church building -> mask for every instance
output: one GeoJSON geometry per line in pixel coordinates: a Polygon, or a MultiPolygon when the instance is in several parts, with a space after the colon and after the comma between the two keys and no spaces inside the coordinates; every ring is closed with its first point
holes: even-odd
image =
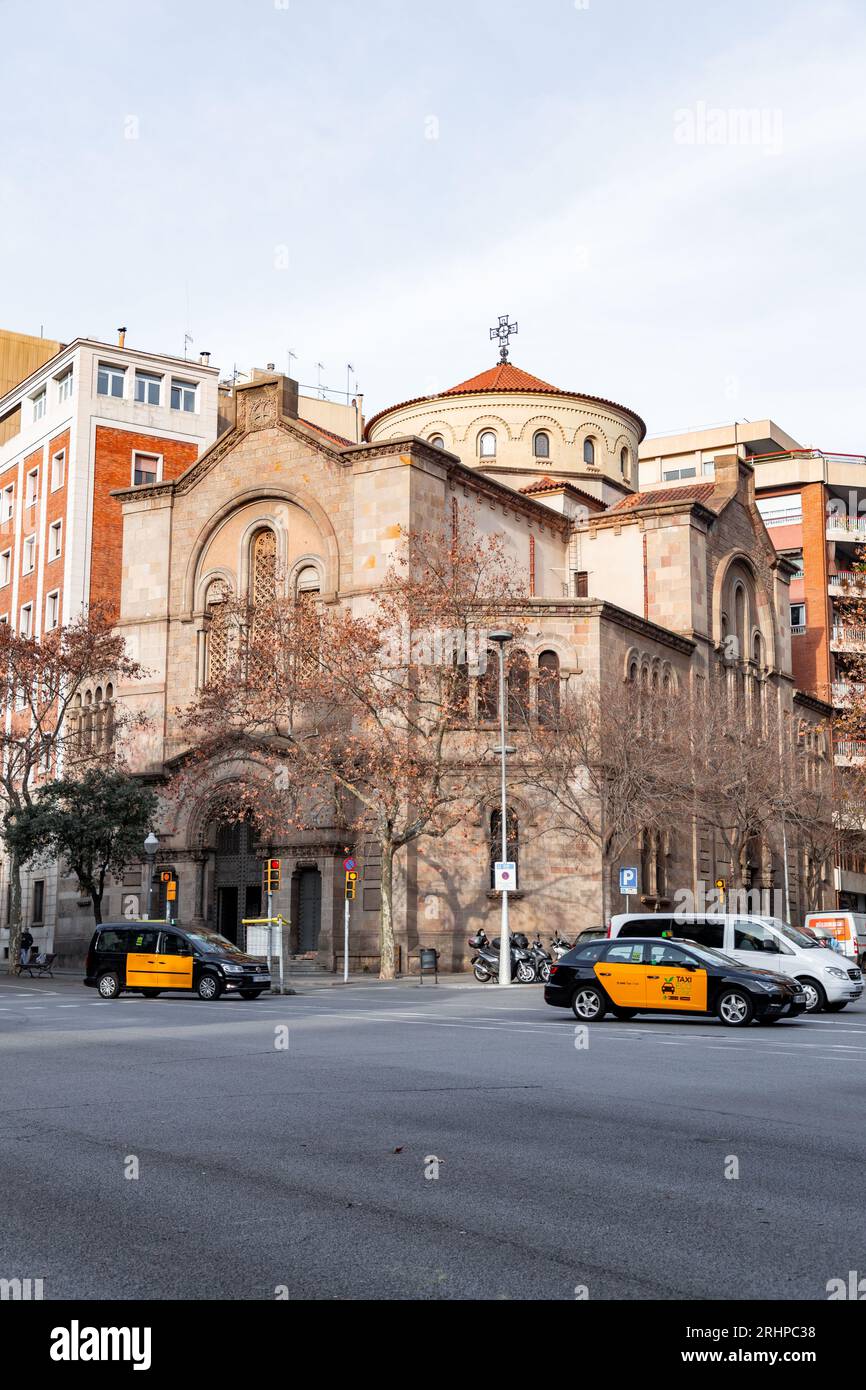
{"type": "MultiPolygon", "coordinates": [[[[646,428],[632,408],[548,384],[511,363],[505,346],[496,366],[444,392],[404,402],[374,415],[358,443],[301,418],[297,384],[279,373],[261,373],[235,389],[234,423],[179,476],[115,493],[123,510],[121,631],[149,677],[117,692],[119,701],[148,714],[149,728],[131,747],[132,769],[161,783],[185,749],[178,716],[208,677],[210,623],[225,595],[267,597],[279,585],[323,604],[358,606],[383,582],[402,530],[446,529],[457,505],[470,511],[480,532],[501,535],[527,592],[521,640],[531,675],[567,681],[581,672],[616,697],[628,680],[686,690],[718,661],[730,623],[741,633],[740,658],[729,679],[744,681],[788,718],[820,723],[824,707],[796,692],[791,675],[789,566],[772,546],[755,503],[753,469],[735,455],[717,459],[713,481],[643,494],[638,491],[638,450],[646,428]]],[[[337,825],[286,834],[283,843],[257,843],[253,825],[219,823],[219,772],[212,788],[187,802],[166,801],[160,823],[158,864],[177,873],[179,921],[212,927],[237,940],[243,919],[261,914],[262,859],[272,855],[282,860],[282,884],[273,908],[290,921],[290,953],[333,971],[342,957],[344,834],[337,825]]],[[[490,879],[500,812],[490,805],[453,841],[403,851],[397,913],[401,967],[408,970],[420,945],[439,948],[442,970],[466,968],[472,931],[497,932],[499,899],[490,879]]],[[[533,836],[533,807],[515,795],[508,826],[520,873],[511,913],[513,930],[569,933],[602,922],[601,867],[597,851],[559,836],[533,836]]],[[[718,845],[686,824],[639,846],[642,899],[648,910],[669,904],[676,886],[693,887],[725,870],[718,845]]],[[[352,916],[350,966],[378,970],[379,876],[374,846],[353,844],[361,877],[352,916]]],[[[68,960],[80,956],[91,928],[85,913],[58,922],[56,949],[68,960]]],[[[145,868],[115,887],[106,917],[144,893],[145,868]]],[[[766,887],[778,885],[783,875],[779,846],[771,846],[756,869],[766,887]]],[[[796,856],[791,850],[792,917],[801,915],[796,856]]]]}

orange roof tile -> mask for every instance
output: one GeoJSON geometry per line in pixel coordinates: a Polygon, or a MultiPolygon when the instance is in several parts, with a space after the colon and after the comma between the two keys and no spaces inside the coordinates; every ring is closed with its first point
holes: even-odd
{"type": "Polygon", "coordinates": [[[354,447],[354,441],[351,441],[314,423],[299,416],[298,419],[300,423],[333,442],[343,447],[354,447]]]}
{"type": "Polygon", "coordinates": [[[636,493],[624,498],[609,510],[614,511],[630,511],[671,502],[681,502],[685,504],[696,501],[707,504],[715,489],[714,482],[705,482],[676,487],[664,488],[649,492],[636,493]]]}
{"type": "Polygon", "coordinates": [[[531,496],[563,490],[567,490],[595,503],[599,510],[605,510],[605,505],[602,500],[584,491],[568,480],[561,480],[555,479],[548,475],[545,475],[519,490],[522,494],[531,496]]]}
{"type": "Polygon", "coordinates": [[[510,362],[498,362],[496,366],[444,391],[431,396],[413,398],[379,411],[368,422],[365,429],[365,438],[369,440],[371,431],[377,422],[395,411],[426,401],[433,401],[453,396],[502,392],[521,392],[562,396],[566,398],[590,401],[621,411],[636,423],[641,441],[646,436],[646,425],[640,416],[630,409],[608,399],[588,394],[560,389],[522,370],[510,362]]]}

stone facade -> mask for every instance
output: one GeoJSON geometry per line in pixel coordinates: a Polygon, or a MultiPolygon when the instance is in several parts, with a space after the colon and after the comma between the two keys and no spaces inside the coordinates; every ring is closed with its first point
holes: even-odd
{"type": "MultiPolygon", "coordinates": [[[[248,592],[252,546],[263,530],[273,534],[280,574],[287,586],[312,585],[320,602],[362,609],[386,575],[401,529],[438,530],[450,526],[455,502],[469,511],[480,531],[501,535],[530,596],[521,614],[531,670],[543,651],[557,654],[561,682],[584,675],[616,697],[626,681],[642,677],[686,689],[717,661],[731,592],[748,586],[750,620],[760,641],[758,669],[749,673],[793,717],[786,565],[776,555],[755,507],[751,470],[734,460],[700,496],[644,497],[620,485],[611,492],[612,508],[596,512],[572,505],[579,492],[559,486],[530,496],[425,439],[373,429],[366,444],[347,445],[299,418],[296,386],[274,374],[238,387],[234,425],[180,476],[154,486],[118,492],[124,523],[120,628],[148,678],[116,693],[120,701],[149,715],[149,729],[127,748],[133,770],[160,781],[184,748],[178,716],[206,678],[208,611],[216,591],[248,592]]],[[[278,855],[283,862],[282,886],[272,905],[291,922],[289,946],[294,953],[313,951],[322,967],[333,969],[342,955],[342,860],[347,848],[340,827],[326,824],[278,843],[256,845],[218,825],[213,788],[195,801],[165,802],[159,827],[159,863],[177,869],[179,920],[229,930],[244,915],[255,915],[261,857],[278,855]]],[[[419,944],[439,947],[443,969],[461,969],[469,958],[466,939],[478,926],[496,932],[500,904],[490,885],[491,804],[445,842],[415,844],[402,854],[395,907],[402,967],[408,969],[419,944]]],[[[596,851],[576,847],[567,835],[535,837],[539,808],[517,795],[511,805],[519,821],[519,885],[511,915],[515,930],[570,933],[602,921],[602,867],[596,851]]],[[[718,848],[687,824],[655,846],[648,906],[719,872],[718,848]]],[[[350,954],[352,967],[377,969],[379,888],[375,847],[355,844],[362,879],[352,911],[350,954]]],[[[105,916],[120,912],[144,892],[140,871],[112,888],[105,916]]],[[[57,949],[73,957],[83,942],[66,919],[59,921],[57,949]]],[[[616,422],[636,451],[639,426],[628,413],[616,422]]],[[[509,409],[525,411],[527,429],[535,422],[535,402],[515,399],[509,409]]],[[[766,873],[779,879],[778,850],[772,848],[766,873]]],[[[800,712],[817,723],[821,710],[800,712]]],[[[230,765],[216,776],[232,779],[230,765]]]]}

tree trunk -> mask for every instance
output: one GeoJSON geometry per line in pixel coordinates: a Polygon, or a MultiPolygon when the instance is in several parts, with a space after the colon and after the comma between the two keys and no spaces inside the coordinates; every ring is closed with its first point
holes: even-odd
{"type": "Polygon", "coordinates": [[[22,931],[21,910],[22,898],[21,865],[17,856],[13,854],[10,858],[10,888],[9,953],[7,965],[8,974],[14,974],[19,967],[20,941],[22,931]]]}
{"type": "Polygon", "coordinates": [[[97,926],[101,925],[102,921],[102,902],[103,894],[91,888],[90,893],[93,909],[94,921],[97,926]]]}
{"type": "Polygon", "coordinates": [[[396,957],[393,914],[393,875],[394,847],[391,841],[386,839],[381,842],[381,898],[380,921],[380,980],[391,980],[396,979],[396,957]]]}

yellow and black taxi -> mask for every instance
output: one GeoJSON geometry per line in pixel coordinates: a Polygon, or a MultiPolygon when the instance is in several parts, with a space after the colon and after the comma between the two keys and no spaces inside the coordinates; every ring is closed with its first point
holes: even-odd
{"type": "Polygon", "coordinates": [[[143,921],[102,923],[94,932],[87,955],[85,985],[96,988],[102,998],[111,1000],[124,992],[139,993],[151,998],[168,991],[191,993],[206,1001],[217,1000],[223,993],[235,993],[245,999],[254,999],[270,988],[271,980],[266,961],[247,954],[225,937],[204,929],[183,929],[174,924],[143,921]]]}
{"type": "Polygon", "coordinates": [[[610,1010],[619,1019],[630,1019],[639,1013],[714,1015],[727,1027],[742,1027],[754,1020],[764,1025],[805,1012],[807,996],[797,981],[768,970],[750,968],[716,950],[685,940],[675,942],[659,938],[596,940],[576,947],[553,966],[544,993],[545,1002],[556,1007],[571,1007],[579,1022],[600,1022],[610,1010]]]}

